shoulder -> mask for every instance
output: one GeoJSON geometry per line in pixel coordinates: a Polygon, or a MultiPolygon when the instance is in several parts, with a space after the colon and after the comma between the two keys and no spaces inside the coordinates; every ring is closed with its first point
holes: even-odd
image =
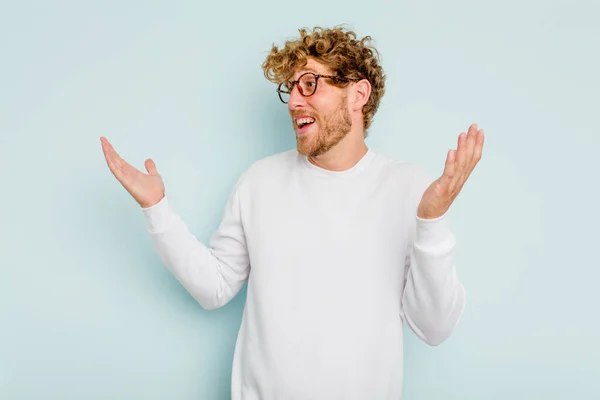
{"type": "Polygon", "coordinates": [[[297,165],[298,159],[298,154],[296,150],[289,150],[267,156],[256,161],[247,169],[246,173],[250,175],[261,175],[270,172],[279,171],[286,168],[297,165]]]}
{"type": "Polygon", "coordinates": [[[396,181],[402,181],[412,185],[422,185],[432,183],[432,176],[423,165],[398,158],[382,152],[377,152],[375,162],[377,166],[383,174],[391,176],[396,181]]]}
{"type": "Polygon", "coordinates": [[[236,186],[238,187],[245,186],[252,186],[275,179],[283,175],[292,168],[298,165],[298,154],[295,149],[281,152],[264,157],[253,162],[241,175],[236,186]]]}

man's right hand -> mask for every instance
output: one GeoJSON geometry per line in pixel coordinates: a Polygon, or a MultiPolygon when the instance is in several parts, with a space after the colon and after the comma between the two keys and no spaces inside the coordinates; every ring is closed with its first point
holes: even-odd
{"type": "Polygon", "coordinates": [[[106,159],[107,164],[111,172],[122,185],[143,208],[148,208],[158,203],[165,195],[165,188],[164,183],[157,171],[154,161],[148,158],[145,162],[145,167],[148,173],[146,174],[133,167],[120,157],[105,137],[101,137],[102,148],[106,159]]]}

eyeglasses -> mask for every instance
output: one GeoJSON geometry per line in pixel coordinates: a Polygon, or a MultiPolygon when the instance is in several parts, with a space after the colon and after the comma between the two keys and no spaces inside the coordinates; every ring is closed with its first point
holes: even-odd
{"type": "Polygon", "coordinates": [[[301,95],[305,97],[308,97],[312,95],[316,92],[319,78],[328,78],[336,81],[340,81],[344,82],[352,80],[347,78],[336,76],[316,74],[310,72],[306,72],[299,77],[298,80],[280,83],[277,89],[280,99],[284,104],[288,103],[292,91],[295,85],[298,85],[298,89],[301,95]]]}

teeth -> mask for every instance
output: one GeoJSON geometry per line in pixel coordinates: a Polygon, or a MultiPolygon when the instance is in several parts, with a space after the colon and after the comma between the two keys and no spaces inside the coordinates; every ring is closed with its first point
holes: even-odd
{"type": "Polygon", "coordinates": [[[314,118],[310,117],[306,117],[304,118],[300,118],[296,120],[297,125],[300,127],[301,127],[309,123],[313,123],[315,120],[314,118]]]}

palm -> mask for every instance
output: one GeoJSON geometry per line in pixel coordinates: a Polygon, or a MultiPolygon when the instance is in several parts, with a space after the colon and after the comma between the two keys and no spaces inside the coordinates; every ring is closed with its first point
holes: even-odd
{"type": "Polygon", "coordinates": [[[459,136],[457,149],[453,149],[448,152],[444,170],[442,176],[436,180],[427,188],[422,197],[418,209],[418,216],[425,218],[435,218],[444,214],[448,209],[460,192],[466,181],[477,164],[481,157],[484,140],[483,129],[478,130],[476,124],[472,124],[467,133],[462,132],[459,136]]]}
{"type": "Polygon", "coordinates": [[[150,159],[145,160],[145,166],[148,174],[142,172],[132,166],[119,156],[107,139],[102,136],[101,141],[103,150],[107,164],[111,172],[121,184],[143,208],[149,207],[161,200],[164,195],[165,189],[164,183],[157,171],[154,162],[150,159]]]}

